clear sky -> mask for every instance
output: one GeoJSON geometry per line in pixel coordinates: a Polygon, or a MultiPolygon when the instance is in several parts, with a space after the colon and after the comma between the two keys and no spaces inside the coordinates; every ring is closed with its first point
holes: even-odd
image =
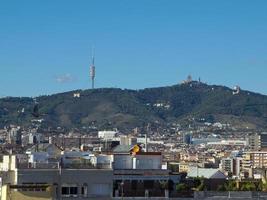
{"type": "Polygon", "coordinates": [[[171,85],[181,82],[189,73],[197,80],[199,76],[205,82],[212,84],[221,84],[231,87],[238,85],[245,89],[267,94],[267,0],[133,0],[76,0],[8,0],[0,2],[0,96],[35,96],[43,94],[49,94],[77,89],[85,89],[90,87],[89,74],[91,47],[95,45],[96,87],[115,87],[135,89],[171,85]]]}

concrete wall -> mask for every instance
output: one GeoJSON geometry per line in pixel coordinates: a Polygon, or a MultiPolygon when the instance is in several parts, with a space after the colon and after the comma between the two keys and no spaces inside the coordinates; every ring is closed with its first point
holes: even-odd
{"type": "Polygon", "coordinates": [[[52,200],[52,191],[51,189],[47,191],[23,191],[11,190],[8,185],[3,185],[1,189],[1,200],[52,200]]]}
{"type": "Polygon", "coordinates": [[[216,200],[225,199],[249,199],[253,200],[260,199],[267,199],[267,193],[259,192],[255,192],[247,191],[249,192],[243,191],[228,191],[224,192],[210,191],[202,192],[195,192],[194,195],[194,199],[204,199],[202,200],[209,199],[218,199],[216,200]]]}
{"type": "Polygon", "coordinates": [[[124,155],[118,154],[120,155],[114,155],[114,169],[133,169],[133,157],[130,155],[124,155]]]}
{"type": "Polygon", "coordinates": [[[1,189],[1,200],[6,200],[7,199],[7,195],[8,189],[7,185],[3,185],[1,189]]]}
{"type": "Polygon", "coordinates": [[[47,152],[35,152],[29,155],[29,162],[31,163],[35,162],[39,162],[43,163],[48,162],[48,160],[49,156],[47,152]]]}
{"type": "Polygon", "coordinates": [[[136,169],[152,169],[150,170],[157,169],[161,169],[162,160],[162,156],[160,155],[138,155],[134,156],[136,157],[136,169]]]}
{"type": "Polygon", "coordinates": [[[149,169],[153,170],[157,169],[161,169],[162,160],[162,156],[160,155],[134,155],[136,156],[128,155],[124,155],[120,154],[118,155],[114,155],[114,169],[149,169]]]}
{"type": "Polygon", "coordinates": [[[11,170],[15,170],[16,166],[16,156],[14,155],[4,155],[3,158],[2,169],[0,170],[6,171],[11,170]]]}
{"type": "MultiPolygon", "coordinates": [[[[37,183],[41,183],[46,184],[53,185],[53,190],[55,191],[54,196],[61,197],[61,186],[70,184],[73,185],[77,185],[78,189],[78,195],[83,199],[81,194],[81,190],[82,186],[86,185],[88,189],[87,197],[104,197],[109,198],[112,194],[113,178],[113,174],[112,170],[87,169],[65,169],[61,170],[57,169],[26,169],[22,169],[18,171],[18,184],[37,183]],[[102,190],[102,192],[98,191],[102,190]]],[[[74,199],[80,199],[79,197],[74,199]]]]}
{"type": "Polygon", "coordinates": [[[10,199],[7,200],[52,200],[52,197],[50,192],[19,192],[13,191],[11,192],[10,193],[10,199]]]}
{"type": "Polygon", "coordinates": [[[111,164],[113,161],[113,156],[111,155],[97,155],[96,157],[96,161],[95,165],[99,164],[103,164],[110,165],[110,167],[112,167],[111,164]]]}

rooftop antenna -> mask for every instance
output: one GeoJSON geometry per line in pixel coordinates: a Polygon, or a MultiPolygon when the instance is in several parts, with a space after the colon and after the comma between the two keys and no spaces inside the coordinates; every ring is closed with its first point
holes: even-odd
{"type": "Polygon", "coordinates": [[[95,67],[94,62],[95,58],[94,51],[94,47],[92,47],[92,58],[90,68],[90,76],[92,84],[92,89],[94,89],[94,85],[95,75],[95,67]]]}

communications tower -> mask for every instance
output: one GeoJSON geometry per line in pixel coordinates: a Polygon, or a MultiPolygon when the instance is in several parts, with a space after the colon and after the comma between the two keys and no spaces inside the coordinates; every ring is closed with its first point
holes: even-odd
{"type": "Polygon", "coordinates": [[[95,75],[95,71],[94,58],[95,60],[94,55],[94,48],[92,51],[92,58],[90,68],[90,77],[92,84],[92,89],[94,89],[94,85],[95,75]]]}

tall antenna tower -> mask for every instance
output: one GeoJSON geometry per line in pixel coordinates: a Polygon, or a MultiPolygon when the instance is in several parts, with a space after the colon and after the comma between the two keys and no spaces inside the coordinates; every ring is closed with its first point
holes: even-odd
{"type": "Polygon", "coordinates": [[[94,83],[95,75],[95,71],[94,58],[95,60],[94,55],[94,48],[92,48],[92,58],[90,68],[90,77],[92,84],[92,89],[94,89],[94,83]]]}

